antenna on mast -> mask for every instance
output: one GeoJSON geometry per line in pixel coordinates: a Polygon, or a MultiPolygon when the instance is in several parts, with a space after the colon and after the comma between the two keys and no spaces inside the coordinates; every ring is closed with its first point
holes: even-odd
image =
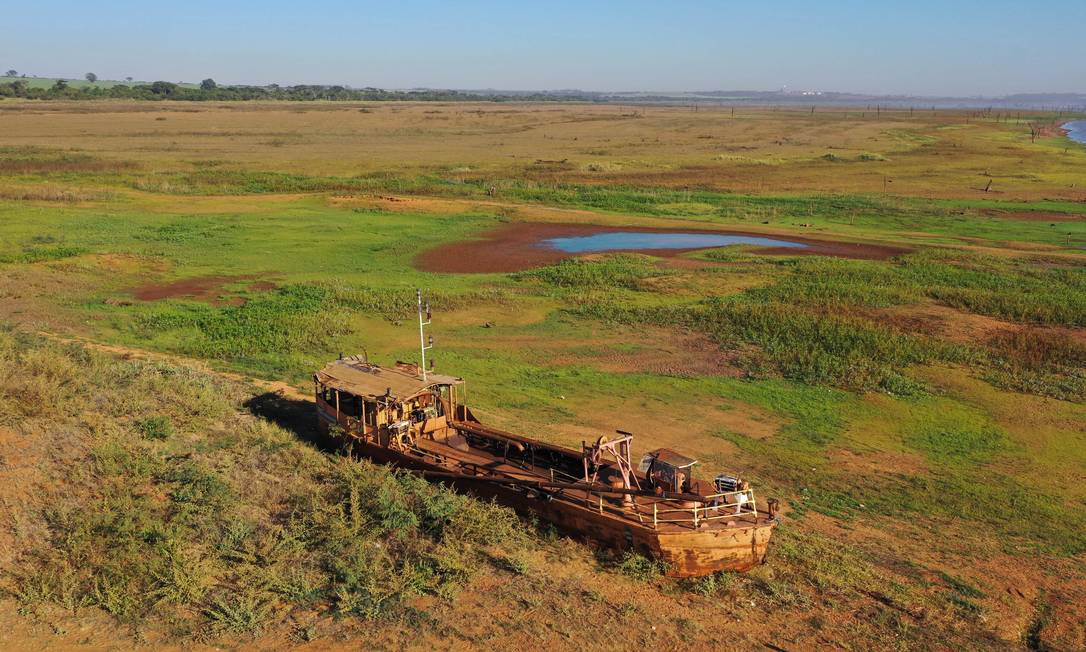
{"type": "Polygon", "coordinates": [[[428,300],[425,305],[425,312],[422,298],[421,289],[417,289],[417,296],[419,327],[421,363],[420,368],[423,382],[426,382],[427,378],[426,365],[426,350],[433,348],[433,338],[432,334],[427,341],[424,331],[424,327],[430,325],[432,318],[432,313],[428,300]]]}

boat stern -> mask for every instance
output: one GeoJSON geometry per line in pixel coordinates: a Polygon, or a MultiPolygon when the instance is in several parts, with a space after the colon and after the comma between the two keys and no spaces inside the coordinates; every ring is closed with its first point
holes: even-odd
{"type": "Polygon", "coordinates": [[[757,522],[744,526],[656,534],[654,553],[667,564],[669,577],[698,577],[721,571],[744,572],[764,562],[773,530],[777,523],[776,519],[760,517],[757,522]]]}

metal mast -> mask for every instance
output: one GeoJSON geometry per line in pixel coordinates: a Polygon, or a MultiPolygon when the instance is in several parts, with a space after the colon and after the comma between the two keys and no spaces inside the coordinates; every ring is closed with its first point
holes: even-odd
{"type": "Polygon", "coordinates": [[[417,289],[418,318],[419,322],[420,347],[421,359],[421,373],[423,381],[426,382],[427,378],[426,365],[426,350],[433,348],[433,339],[432,334],[427,341],[424,332],[424,327],[430,325],[431,321],[431,312],[428,300],[425,306],[425,322],[424,319],[424,310],[422,298],[421,289],[417,289]]]}

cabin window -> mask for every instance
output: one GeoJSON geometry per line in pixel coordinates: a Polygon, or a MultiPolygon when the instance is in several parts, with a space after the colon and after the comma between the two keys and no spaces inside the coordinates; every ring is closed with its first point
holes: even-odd
{"type": "Polygon", "coordinates": [[[362,399],[359,397],[344,393],[340,393],[340,410],[343,415],[358,419],[362,417],[362,399]]]}
{"type": "Polygon", "coordinates": [[[376,418],[378,407],[376,402],[365,401],[364,406],[364,423],[368,426],[376,426],[376,418]]]}
{"type": "MultiPolygon", "coordinates": [[[[343,392],[339,392],[338,401],[338,408],[341,415],[358,419],[361,418],[362,398],[343,392]]],[[[320,393],[320,398],[334,410],[337,406],[337,391],[332,388],[324,388],[320,393]]]]}
{"type": "Polygon", "coordinates": [[[449,385],[440,385],[432,395],[437,413],[438,416],[444,416],[446,408],[450,401],[451,389],[449,385]]]}

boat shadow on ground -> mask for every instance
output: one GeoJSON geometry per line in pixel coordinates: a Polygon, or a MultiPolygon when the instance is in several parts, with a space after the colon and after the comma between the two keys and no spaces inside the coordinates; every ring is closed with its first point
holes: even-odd
{"type": "Polygon", "coordinates": [[[249,399],[243,403],[243,407],[256,416],[271,422],[292,433],[300,440],[324,452],[337,452],[339,448],[335,441],[323,435],[318,431],[313,401],[288,397],[276,392],[266,392],[249,399]]]}

